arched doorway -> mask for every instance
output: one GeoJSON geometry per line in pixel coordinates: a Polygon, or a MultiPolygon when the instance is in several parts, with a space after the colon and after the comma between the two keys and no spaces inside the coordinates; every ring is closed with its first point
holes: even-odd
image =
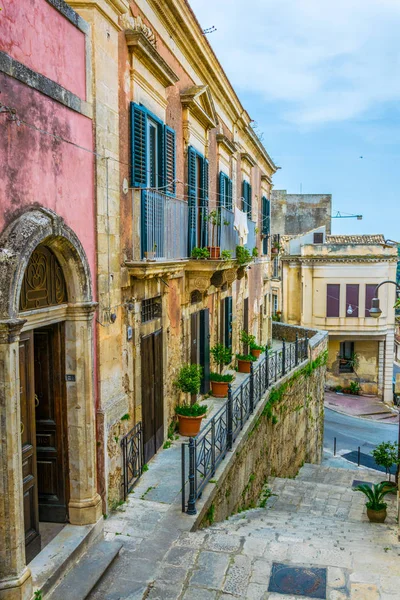
{"type": "Polygon", "coordinates": [[[52,249],[40,244],[31,255],[23,277],[20,295],[20,318],[26,315],[28,324],[32,311],[35,315],[35,328],[26,328],[21,332],[19,346],[22,472],[26,563],[30,561],[63,526],[49,526],[50,523],[62,524],[68,522],[69,479],[68,452],[65,357],[65,310],[54,310],[68,307],[67,287],[62,269],[52,249]],[[51,306],[53,311],[50,324],[48,312],[51,306]],[[39,321],[46,320],[46,326],[39,321]]]}
{"type": "Polygon", "coordinates": [[[30,597],[31,577],[26,564],[41,547],[39,520],[63,521],[75,525],[95,524],[101,517],[101,500],[96,490],[93,319],[96,306],[93,301],[90,270],[86,255],[75,233],[54,212],[41,208],[27,210],[0,235],[0,437],[2,448],[0,455],[0,538],[5,542],[0,545],[0,597],[4,593],[17,597],[30,597]]]}

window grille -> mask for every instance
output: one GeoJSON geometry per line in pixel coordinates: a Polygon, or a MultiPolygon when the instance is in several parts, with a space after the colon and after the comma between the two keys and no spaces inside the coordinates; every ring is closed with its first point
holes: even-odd
{"type": "Polygon", "coordinates": [[[161,303],[161,297],[155,297],[143,300],[141,308],[141,319],[142,323],[144,323],[161,317],[162,312],[161,303]]]}

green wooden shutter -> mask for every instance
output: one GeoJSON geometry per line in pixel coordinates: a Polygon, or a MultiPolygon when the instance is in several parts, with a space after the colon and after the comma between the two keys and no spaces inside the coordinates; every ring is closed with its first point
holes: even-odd
{"type": "Polygon", "coordinates": [[[165,126],[161,121],[158,125],[158,178],[157,187],[165,194],[166,178],[166,135],[165,126]]]}
{"type": "Polygon", "coordinates": [[[175,181],[176,177],[176,144],[175,131],[169,127],[165,125],[165,180],[166,190],[166,194],[171,195],[175,195],[176,189],[176,185],[175,181]]]}
{"type": "Polygon", "coordinates": [[[270,230],[270,200],[264,196],[262,198],[262,233],[264,236],[262,243],[263,250],[263,254],[268,254],[268,246],[270,230]]]}
{"type": "Polygon", "coordinates": [[[226,197],[226,205],[225,205],[228,210],[232,210],[232,206],[233,200],[232,195],[233,197],[233,191],[232,180],[228,178],[227,177],[227,182],[226,186],[227,190],[226,197]]]}
{"type": "Polygon", "coordinates": [[[246,181],[243,181],[242,186],[242,194],[243,198],[242,205],[242,211],[247,213],[248,217],[251,218],[251,188],[250,184],[246,181]]]}
{"type": "Polygon", "coordinates": [[[232,348],[232,296],[225,298],[224,303],[225,301],[225,307],[224,314],[225,318],[224,331],[224,345],[229,348],[232,348]]]}
{"type": "Polygon", "coordinates": [[[223,207],[226,206],[226,178],[225,174],[221,171],[220,170],[219,177],[219,191],[218,202],[219,206],[223,207]]]}
{"type": "Polygon", "coordinates": [[[209,223],[204,219],[208,215],[209,193],[209,161],[203,158],[202,161],[202,179],[201,177],[202,185],[201,198],[202,210],[201,237],[202,247],[207,247],[209,243],[208,241],[209,235],[209,223]]]}
{"type": "Polygon", "coordinates": [[[247,204],[248,208],[247,211],[248,217],[251,221],[252,215],[252,188],[250,184],[248,184],[248,197],[247,204]]]}
{"type": "Polygon", "coordinates": [[[131,183],[133,187],[146,187],[147,179],[147,114],[145,109],[138,105],[132,102],[131,105],[131,183]]]}
{"type": "Polygon", "coordinates": [[[188,149],[187,159],[188,169],[188,195],[189,215],[188,224],[189,228],[188,237],[188,251],[190,256],[193,249],[196,245],[197,235],[197,217],[196,194],[196,152],[191,145],[188,149]]]}

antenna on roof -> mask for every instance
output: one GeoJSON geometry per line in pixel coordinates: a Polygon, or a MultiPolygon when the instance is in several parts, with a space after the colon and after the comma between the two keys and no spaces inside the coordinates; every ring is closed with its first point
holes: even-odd
{"type": "Polygon", "coordinates": [[[210,27],[203,30],[203,34],[206,35],[207,35],[216,31],[217,31],[217,29],[214,25],[210,27]]]}

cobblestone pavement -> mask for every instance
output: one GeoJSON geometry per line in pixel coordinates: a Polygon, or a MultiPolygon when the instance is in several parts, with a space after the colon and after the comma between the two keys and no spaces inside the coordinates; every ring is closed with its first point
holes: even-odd
{"type": "Polygon", "coordinates": [[[397,540],[394,498],[390,500],[387,523],[371,525],[367,520],[362,495],[351,491],[353,479],[377,482],[383,477],[373,471],[364,470],[352,471],[305,464],[296,479],[271,479],[268,484],[271,494],[265,507],[243,512],[222,523],[198,532],[188,532],[191,521],[174,506],[132,498],[123,512],[106,522],[107,538],[112,539],[119,535],[125,549],[91,596],[91,600],[232,600],[236,598],[250,600],[308,600],[308,596],[268,592],[273,563],[309,568],[314,567],[327,568],[327,587],[326,600],[400,600],[400,546],[397,540]]]}

